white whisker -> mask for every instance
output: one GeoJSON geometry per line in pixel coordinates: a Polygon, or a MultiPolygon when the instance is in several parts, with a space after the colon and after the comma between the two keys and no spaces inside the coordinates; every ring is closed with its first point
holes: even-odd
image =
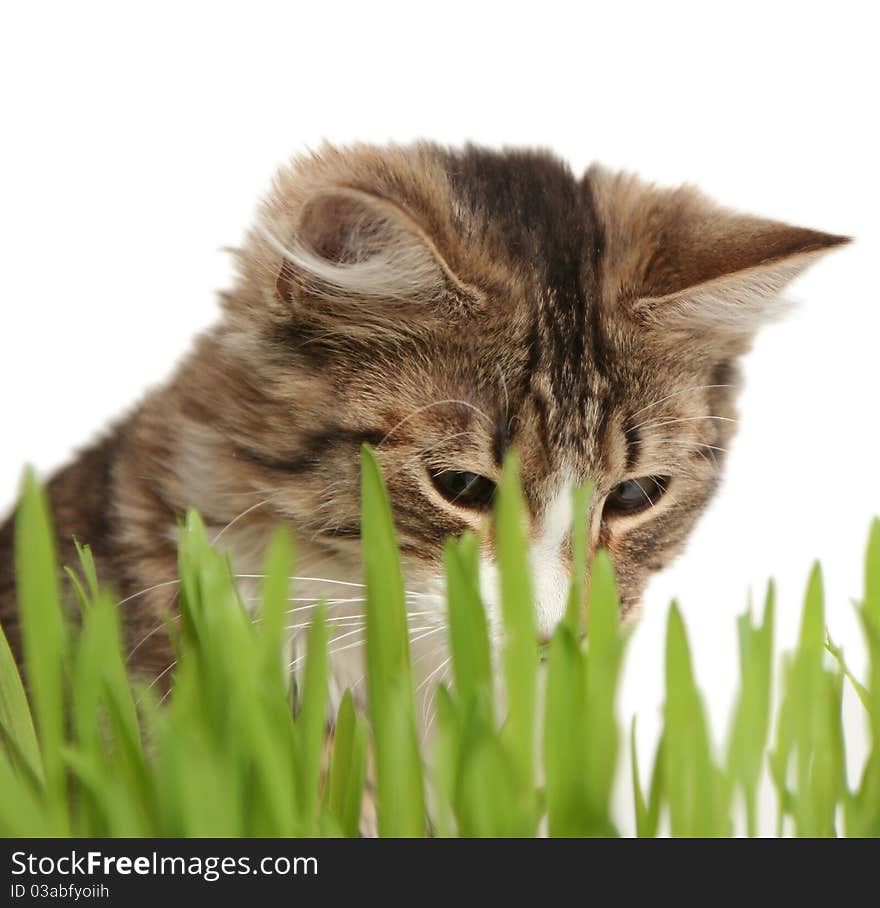
{"type": "Polygon", "coordinates": [[[423,679],[418,685],[415,690],[415,694],[417,695],[421,689],[427,686],[432,678],[445,668],[447,664],[451,661],[451,656],[448,656],[423,679]]]}
{"type": "Polygon", "coordinates": [[[447,405],[460,405],[469,408],[485,419],[490,425],[494,425],[492,419],[482,410],[478,407],[466,401],[458,399],[446,399],[433,402],[420,407],[414,410],[402,419],[389,430],[376,446],[376,448],[380,447],[395,432],[403,425],[418,414],[436,406],[447,405]]]}
{"type": "MultiPolygon", "coordinates": [[[[146,690],[150,690],[170,671],[177,665],[177,661],[174,660],[158,675],[153,679],[147,687],[146,690]]],[[[163,696],[159,702],[160,707],[163,704],[170,694],[172,689],[170,686],[169,689],[163,696]]],[[[144,698],[145,694],[144,694],[135,702],[135,707],[140,705],[144,698]]]]}
{"type": "MultiPolygon", "coordinates": [[[[432,711],[438,687],[449,677],[448,667],[438,679],[431,692],[430,696],[427,701],[424,714],[427,721],[425,729],[425,737],[429,734],[436,713],[432,711]]],[[[447,659],[447,667],[449,661],[447,659]]]]}
{"type": "MultiPolygon", "coordinates": [[[[427,631],[419,636],[414,637],[409,643],[414,644],[440,631],[445,630],[445,625],[436,625],[429,628],[421,628],[420,631],[427,631]]],[[[416,633],[414,629],[413,633],[416,633]]]]}
{"type": "MultiPolygon", "coordinates": [[[[498,373],[500,383],[502,390],[504,401],[504,410],[505,420],[509,420],[510,410],[510,403],[507,386],[503,371],[500,365],[496,364],[496,368],[498,373]]],[[[510,427],[508,423],[508,430],[510,427]]]]}
{"type": "MultiPolygon", "coordinates": [[[[338,654],[355,648],[364,646],[365,641],[359,640],[342,647],[328,649],[328,656],[331,657],[338,655],[338,654]]],[[[348,633],[357,633],[356,631],[348,633]]],[[[302,660],[294,660],[298,662],[302,660]]],[[[336,638],[340,640],[343,638],[336,638]]]]}
{"type": "Polygon", "coordinates": [[[681,417],[653,423],[649,421],[629,428],[625,431],[628,433],[641,428],[656,428],[686,422],[704,420],[716,420],[734,423],[738,421],[734,418],[712,415],[681,417]]]}
{"type": "MultiPolygon", "coordinates": [[[[286,600],[289,602],[318,602],[323,601],[330,605],[337,605],[347,603],[363,603],[367,601],[365,598],[339,598],[325,599],[322,597],[291,597],[286,600]]],[[[259,599],[255,601],[261,601],[259,599]]]]}
{"type": "MultiPolygon", "coordinates": [[[[356,627],[361,628],[365,627],[365,622],[361,620],[346,621],[345,618],[335,619],[325,618],[325,622],[330,622],[333,630],[356,627]]],[[[311,628],[314,622],[309,621],[286,626],[285,629],[289,631],[311,628]]]]}
{"type": "MultiPolygon", "coordinates": [[[[165,627],[165,623],[162,622],[149,631],[131,650],[125,658],[125,662],[127,663],[137,650],[149,639],[165,627]]],[[[169,620],[176,621],[180,620],[181,616],[180,614],[168,615],[169,620]]]]}
{"type": "Polygon", "coordinates": [[[218,541],[224,534],[228,530],[240,520],[259,508],[273,501],[276,496],[274,495],[253,505],[243,511],[235,517],[221,529],[211,541],[212,546],[216,545],[218,541]]]}
{"type": "Polygon", "coordinates": [[[644,411],[652,408],[682,394],[703,390],[729,388],[736,387],[730,384],[710,384],[708,385],[701,385],[688,388],[682,389],[653,402],[633,412],[630,417],[633,417],[644,411]]]}
{"type": "Polygon", "coordinates": [[[175,585],[180,583],[179,579],[175,579],[161,582],[128,596],[117,603],[117,608],[134,599],[144,595],[157,589],[172,585],[175,585]]]}
{"type": "MultiPolygon", "coordinates": [[[[291,576],[287,579],[291,581],[308,582],[317,582],[363,588],[367,585],[350,581],[345,581],[328,578],[300,576],[291,576]]],[[[266,579],[266,573],[249,573],[247,574],[235,574],[236,579],[266,579]]]]}
{"type": "MultiPolygon", "coordinates": [[[[412,665],[414,666],[426,659],[437,654],[439,647],[434,647],[414,656],[412,660],[412,665]]],[[[414,643],[425,637],[420,637],[410,642],[414,643]]],[[[444,630],[446,627],[438,627],[437,630],[444,630]]]]}

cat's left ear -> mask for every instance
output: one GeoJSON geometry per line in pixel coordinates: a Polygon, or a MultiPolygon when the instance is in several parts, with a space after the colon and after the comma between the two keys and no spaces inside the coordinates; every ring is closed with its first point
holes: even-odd
{"type": "Polygon", "coordinates": [[[379,302],[387,307],[397,303],[439,304],[459,286],[436,246],[412,215],[390,200],[354,188],[329,186],[314,193],[303,204],[295,230],[287,240],[276,288],[281,298],[293,302],[306,295],[318,304],[338,301],[379,302]]]}
{"type": "Polygon", "coordinates": [[[445,190],[444,173],[434,174],[418,151],[378,151],[367,146],[338,150],[326,146],[320,153],[298,158],[279,172],[273,191],[265,202],[242,258],[248,285],[259,287],[261,300],[273,317],[319,328],[328,337],[355,337],[418,332],[435,323],[442,324],[481,303],[481,294],[458,277],[462,245],[450,223],[451,200],[445,190]]]}
{"type": "Polygon", "coordinates": [[[787,284],[824,253],[848,242],[849,238],[732,212],[716,204],[691,187],[659,189],[627,174],[614,174],[594,166],[586,177],[603,231],[603,279],[607,305],[625,305],[632,317],[673,337],[687,337],[711,345],[746,346],[761,325],[782,315],[789,307],[781,295],[787,284]]]}

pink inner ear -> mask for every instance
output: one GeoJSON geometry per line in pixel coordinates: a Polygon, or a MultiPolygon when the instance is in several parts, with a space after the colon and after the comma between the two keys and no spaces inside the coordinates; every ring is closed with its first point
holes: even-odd
{"type": "MultiPolygon", "coordinates": [[[[806,263],[786,266],[800,258],[812,260],[811,254],[848,242],[847,238],[734,212],[716,204],[691,187],[662,190],[633,176],[592,168],[588,176],[606,239],[603,270],[610,301],[631,302],[641,299],[665,298],[736,278],[740,275],[766,269],[770,277],[768,283],[780,287],[806,263]],[[790,276],[779,281],[774,278],[787,272],[790,276]]],[[[750,277],[745,283],[757,283],[750,277]]]]}
{"type": "Polygon", "coordinates": [[[356,320],[365,317],[365,305],[371,302],[381,305],[371,317],[374,323],[380,310],[383,322],[411,311],[413,303],[421,307],[427,304],[460,307],[477,299],[450,271],[435,244],[412,215],[392,201],[350,187],[330,187],[315,194],[303,204],[293,234],[284,244],[269,234],[269,241],[280,256],[275,282],[277,298],[292,304],[307,299],[323,305],[323,315],[356,320]]]}
{"type": "Polygon", "coordinates": [[[664,296],[642,297],[630,303],[632,314],[645,325],[654,327],[672,337],[688,336],[710,346],[733,344],[741,349],[763,325],[784,316],[793,306],[783,295],[786,286],[826,250],[815,248],[728,274],[664,296]]]}
{"type": "Polygon", "coordinates": [[[353,264],[377,253],[376,245],[383,227],[388,232],[389,226],[384,212],[373,211],[360,199],[341,194],[325,194],[311,201],[306,207],[299,225],[299,234],[301,241],[323,259],[336,264],[353,264]]]}
{"type": "Polygon", "coordinates": [[[776,222],[727,213],[722,208],[708,211],[691,212],[688,219],[683,213],[675,212],[678,218],[670,220],[656,236],[647,239],[656,245],[642,277],[642,295],[658,297],[680,292],[756,269],[772,269],[779,265],[785,270],[785,262],[807,253],[819,251],[847,242],[847,238],[776,222]]]}

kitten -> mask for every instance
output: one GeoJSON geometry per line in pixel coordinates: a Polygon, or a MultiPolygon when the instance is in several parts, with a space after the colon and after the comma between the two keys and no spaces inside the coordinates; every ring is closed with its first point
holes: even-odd
{"type": "MultiPolygon", "coordinates": [[[[75,565],[72,536],[93,547],[100,577],[116,589],[123,609],[130,666],[167,686],[174,659],[160,615],[175,608],[177,522],[188,506],[199,508],[217,545],[232,552],[246,602],[254,598],[269,532],[281,521],[297,533],[299,559],[290,622],[295,672],[307,619],[317,597],[328,596],[336,628],[331,646],[334,701],[347,686],[363,699],[363,593],[359,546],[359,448],[364,441],[375,447],[390,490],[404,567],[420,697],[446,675],[441,554],[444,537],[482,527],[504,456],[511,447],[519,451],[527,506],[539,634],[546,640],[564,613],[570,573],[570,489],[590,478],[597,484],[587,533],[591,548],[607,547],[617,568],[624,620],[632,620],[647,580],[677,553],[715,490],[735,424],[739,361],[759,327],[785,310],[778,294],[806,266],[846,238],[726,211],[690,188],[658,189],[635,178],[593,167],[580,179],[549,153],[526,151],[450,150],[424,143],[413,147],[326,149],[284,167],[237,257],[238,274],[218,324],[201,337],[172,378],[48,483],[62,559],[75,565]]],[[[10,518],[0,530],[0,619],[19,657],[10,518]]],[[[481,579],[492,628],[498,629],[498,588],[490,534],[483,545],[481,579]]]]}

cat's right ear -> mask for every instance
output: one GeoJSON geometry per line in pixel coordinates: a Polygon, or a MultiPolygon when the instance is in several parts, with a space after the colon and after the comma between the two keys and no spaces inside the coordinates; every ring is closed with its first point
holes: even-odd
{"type": "Polygon", "coordinates": [[[609,172],[594,166],[586,177],[603,229],[603,283],[606,306],[623,307],[631,317],[661,338],[729,352],[746,350],[758,328],[787,311],[788,305],[782,295],[789,283],[828,250],[849,242],[849,238],[742,214],[723,208],[688,186],[670,190],[654,187],[631,175],[609,172]]]}
{"type": "Polygon", "coordinates": [[[282,239],[265,226],[260,231],[279,258],[274,290],[278,302],[323,321],[343,320],[353,331],[359,327],[399,331],[403,326],[473,303],[474,293],[457,280],[435,243],[413,215],[389,199],[355,188],[331,186],[314,192],[302,204],[290,234],[282,239]]]}

